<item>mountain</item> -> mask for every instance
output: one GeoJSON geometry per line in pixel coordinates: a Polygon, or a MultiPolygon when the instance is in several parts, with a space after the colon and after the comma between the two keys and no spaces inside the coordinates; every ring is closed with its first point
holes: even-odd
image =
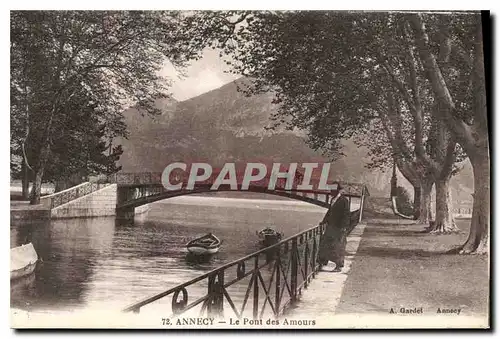
{"type": "MultiPolygon", "coordinates": [[[[193,162],[208,162],[215,166],[220,166],[227,162],[244,162],[257,161],[269,163],[274,162],[288,163],[293,162],[328,162],[329,160],[321,154],[309,148],[300,132],[281,129],[274,131],[264,129],[269,125],[272,112],[278,108],[272,102],[273,95],[269,93],[247,97],[236,89],[245,81],[241,78],[221,87],[185,101],[177,101],[173,99],[158,100],[156,104],[163,114],[154,117],[144,116],[137,110],[132,108],[123,113],[129,130],[129,138],[116,141],[122,144],[124,152],[120,160],[123,170],[128,172],[163,171],[166,165],[174,161],[193,162]]],[[[337,180],[365,183],[372,195],[388,195],[390,191],[390,184],[391,171],[373,170],[366,168],[367,150],[354,144],[350,139],[343,142],[345,156],[333,163],[331,169],[332,176],[337,180]]],[[[472,185],[472,172],[469,164],[457,177],[452,179],[452,196],[464,202],[471,201],[472,185]]],[[[399,184],[404,186],[412,193],[410,184],[400,176],[399,184]]]]}
{"type": "Polygon", "coordinates": [[[157,107],[165,107],[160,116],[153,117],[143,116],[135,109],[129,109],[124,113],[129,132],[128,140],[117,140],[123,145],[124,151],[120,161],[124,171],[162,171],[167,164],[172,161],[199,162],[209,162],[215,165],[221,165],[227,162],[251,161],[284,162],[325,161],[321,155],[307,147],[300,133],[282,130],[270,131],[264,128],[269,122],[270,113],[276,108],[272,103],[272,94],[247,97],[236,90],[241,79],[214,90],[182,102],[178,102],[172,99],[164,99],[157,102],[157,107]]]}

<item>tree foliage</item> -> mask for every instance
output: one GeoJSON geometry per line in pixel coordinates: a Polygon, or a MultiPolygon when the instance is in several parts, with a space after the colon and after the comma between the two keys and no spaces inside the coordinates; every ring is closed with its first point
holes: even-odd
{"type": "Polygon", "coordinates": [[[175,67],[184,67],[189,60],[198,56],[200,48],[196,49],[179,29],[183,15],[179,12],[127,11],[11,11],[11,110],[12,140],[17,146],[15,152],[22,153],[22,157],[35,176],[32,202],[37,203],[42,179],[47,179],[46,174],[65,173],[73,167],[78,170],[85,163],[89,171],[117,170],[110,165],[120,153],[119,147],[111,151],[106,159],[99,155],[101,150],[111,147],[102,145],[117,136],[125,136],[122,113],[125,108],[135,106],[143,112],[154,114],[160,112],[154,105],[154,100],[168,95],[168,81],[158,74],[167,58],[175,67]]]}
{"type": "Polygon", "coordinates": [[[228,29],[203,30],[201,36],[214,35],[214,46],[222,49],[235,73],[248,76],[252,84],[242,89],[249,95],[270,90],[275,93],[275,102],[280,106],[272,118],[275,124],[284,124],[291,128],[300,128],[308,132],[310,146],[334,156],[341,152],[339,140],[356,136],[358,142],[375,139],[381,142],[365,142],[372,155],[372,166],[384,166],[392,157],[386,132],[381,127],[380,114],[387,110],[387,93],[394,93],[401,118],[389,122],[390,133],[398,126],[401,136],[399,153],[409,162],[415,157],[415,129],[410,111],[418,100],[422,117],[422,144],[417,147],[424,147],[430,128],[430,108],[433,104],[429,86],[420,72],[413,75],[420,93],[413,93],[410,85],[412,69],[408,66],[410,62],[416,63],[415,57],[410,55],[408,29],[403,17],[397,14],[344,12],[292,12],[204,12],[191,18],[194,27],[232,27],[228,29]],[[369,138],[358,137],[369,133],[369,138]]]}
{"type": "Polygon", "coordinates": [[[243,89],[249,95],[269,90],[276,93],[275,101],[280,106],[273,118],[276,123],[307,131],[309,145],[332,155],[341,154],[340,140],[356,136],[358,141],[369,147],[373,166],[385,166],[390,159],[396,161],[400,169],[415,187],[422,186],[424,201],[423,222],[428,222],[430,214],[430,192],[435,180],[446,180],[460,168],[454,165],[464,157],[457,142],[463,147],[467,146],[457,129],[450,129],[440,116],[443,104],[436,91],[436,85],[428,78],[429,69],[421,51],[429,51],[437,56],[438,65],[442,70],[441,75],[450,85],[448,90],[455,99],[454,114],[467,125],[476,102],[470,87],[473,77],[471,58],[477,48],[476,30],[478,15],[469,13],[433,13],[424,16],[429,28],[420,40],[415,33],[412,13],[353,12],[269,12],[201,13],[192,20],[202,27],[216,22],[215,26],[222,27],[229,22],[239,22],[228,29],[214,30],[214,46],[222,48],[235,72],[251,78],[251,85],[243,89]]]}

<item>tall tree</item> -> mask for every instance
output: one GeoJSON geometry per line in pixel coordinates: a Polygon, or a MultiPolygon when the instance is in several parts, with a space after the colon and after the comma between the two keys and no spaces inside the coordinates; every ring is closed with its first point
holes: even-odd
{"type": "MultiPolygon", "coordinates": [[[[265,91],[275,91],[276,97],[275,102],[280,104],[274,121],[307,130],[311,147],[339,153],[339,139],[348,138],[364,130],[374,121],[379,121],[379,128],[385,129],[399,168],[407,172],[406,176],[415,178],[415,186],[421,188],[421,210],[420,221],[427,223],[430,219],[430,197],[432,185],[439,179],[438,221],[432,231],[444,232],[454,230],[448,198],[450,173],[456,170],[454,166],[456,154],[455,139],[446,137],[447,130],[440,128],[431,130],[431,126],[436,123],[435,115],[429,113],[434,110],[433,89],[427,81],[419,54],[421,49],[415,42],[407,22],[408,14],[390,13],[272,12],[243,13],[238,17],[237,24],[230,29],[217,30],[216,46],[223,49],[231,57],[229,61],[238,74],[249,76],[253,84],[244,90],[250,94],[265,91]],[[411,130],[409,139],[405,131],[410,120],[411,130]]],[[[199,17],[199,26],[203,27],[215,21],[217,27],[222,27],[237,14],[202,13],[199,17]]]]}
{"type": "MultiPolygon", "coordinates": [[[[444,233],[458,230],[454,222],[451,210],[451,198],[449,182],[452,175],[458,173],[461,168],[455,162],[463,160],[463,152],[457,147],[455,138],[451,136],[446,125],[430,113],[437,108],[432,98],[431,88],[426,84],[422,65],[415,55],[415,47],[409,33],[410,29],[403,15],[395,15],[394,20],[394,34],[382,36],[377,32],[373,40],[384,40],[376,43],[381,47],[388,41],[394,41],[391,45],[396,52],[384,53],[379,48],[375,56],[380,62],[387,75],[391,78],[395,89],[399,94],[405,109],[409,112],[413,127],[412,133],[413,149],[409,149],[401,136],[394,147],[400,146],[400,152],[414,155],[413,163],[415,168],[420,172],[421,194],[421,207],[418,220],[425,223],[431,221],[431,226],[427,229],[433,233],[444,233]],[[431,187],[436,183],[436,221],[432,223],[430,200],[431,187]]],[[[394,114],[388,114],[389,118],[394,114]]]]}
{"type": "Polygon", "coordinates": [[[114,173],[120,169],[116,164],[122,152],[120,145],[116,145],[110,152],[110,143],[112,139],[108,136],[111,128],[115,135],[122,135],[126,127],[123,122],[111,124],[109,120],[104,118],[105,112],[101,112],[95,104],[89,105],[90,100],[86,98],[77,101],[73,96],[71,114],[67,114],[57,121],[57,135],[54,135],[51,151],[51,158],[48,163],[44,176],[45,180],[54,182],[56,191],[65,189],[87,180],[90,175],[104,174],[108,175],[114,173]]]}
{"type": "Polygon", "coordinates": [[[416,45],[428,79],[432,87],[438,106],[433,112],[437,119],[441,119],[450,129],[457,141],[462,147],[471,161],[474,174],[474,200],[471,227],[468,239],[461,249],[461,253],[484,253],[488,251],[489,228],[490,222],[490,163],[484,63],[483,38],[483,29],[481,17],[478,13],[470,14],[453,18],[455,23],[453,30],[444,28],[440,26],[437,33],[442,37],[442,46],[449,58],[444,59],[445,63],[439,63],[432,45],[425,22],[426,18],[419,14],[410,15],[409,22],[413,30],[416,45]],[[449,73],[452,66],[456,76],[455,81],[450,81],[449,73]],[[452,65],[447,62],[452,60],[452,65]]]}
{"type": "MultiPolygon", "coordinates": [[[[231,56],[235,72],[252,77],[252,85],[245,89],[249,94],[271,90],[276,93],[276,102],[281,105],[273,118],[277,124],[286,123],[292,128],[299,127],[309,132],[309,144],[314,148],[323,150],[330,154],[340,154],[340,140],[367,131],[378,133],[377,128],[383,131],[385,141],[378,148],[392,148],[390,158],[386,153],[382,160],[395,160],[402,173],[415,187],[416,207],[415,214],[421,223],[428,223],[431,218],[431,189],[434,183],[438,165],[425,151],[430,126],[427,111],[432,104],[426,97],[430,90],[425,84],[408,38],[406,23],[401,15],[374,13],[290,12],[258,12],[254,13],[242,13],[235,22],[241,22],[245,16],[245,23],[228,30],[220,30],[219,47],[231,56]]],[[[202,13],[201,23],[211,23],[219,17],[221,27],[228,19],[225,13],[202,13]]],[[[373,155],[378,156],[382,153],[373,148],[373,155]]]]}
{"type": "Polygon", "coordinates": [[[166,58],[176,67],[182,67],[189,60],[198,56],[200,49],[188,40],[180,31],[182,16],[180,12],[126,11],[12,11],[11,17],[11,113],[18,121],[16,135],[23,149],[28,142],[31,146],[33,158],[29,164],[25,157],[25,162],[33,171],[34,180],[31,200],[32,204],[39,203],[42,181],[52,158],[57,133],[63,121],[86,119],[78,115],[72,104],[76,98],[88,98],[88,105],[94,105],[95,109],[84,111],[92,116],[95,111],[106,113],[98,115],[100,122],[115,121],[127,106],[135,105],[145,112],[154,114],[159,111],[153,104],[155,99],[167,96],[168,82],[158,74],[166,58]]]}

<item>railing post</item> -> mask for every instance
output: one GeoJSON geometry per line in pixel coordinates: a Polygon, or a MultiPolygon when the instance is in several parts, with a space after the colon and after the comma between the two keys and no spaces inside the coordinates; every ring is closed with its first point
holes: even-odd
{"type": "Polygon", "coordinates": [[[216,277],[216,280],[213,285],[214,303],[213,315],[217,317],[223,317],[223,302],[224,298],[223,294],[224,276],[224,271],[219,271],[216,277]]]}
{"type": "Polygon", "coordinates": [[[312,233],[313,237],[312,259],[312,264],[313,278],[316,274],[316,268],[317,250],[317,235],[318,233],[316,228],[312,233]]]}
{"type": "Polygon", "coordinates": [[[292,303],[295,303],[297,299],[297,292],[298,264],[298,259],[297,254],[298,248],[297,241],[297,237],[296,237],[292,239],[291,258],[291,286],[290,286],[292,294],[291,299],[292,303]]]}
{"type": "Polygon", "coordinates": [[[258,274],[259,258],[258,254],[255,257],[254,271],[253,276],[254,274],[254,281],[253,286],[254,290],[253,299],[253,318],[254,320],[258,319],[259,296],[259,290],[257,274],[258,274]]]}
{"type": "Polygon", "coordinates": [[[362,218],[363,211],[364,205],[365,188],[366,187],[363,187],[361,196],[360,209],[359,219],[358,222],[361,222],[362,218]]]}
{"type": "Polygon", "coordinates": [[[308,275],[308,271],[309,261],[308,263],[309,257],[309,241],[307,237],[307,235],[308,233],[305,234],[306,239],[306,243],[304,253],[304,273],[305,279],[304,284],[304,288],[307,288],[308,286],[308,279],[309,279],[308,275]]]}
{"type": "Polygon", "coordinates": [[[212,317],[214,314],[214,308],[216,300],[215,291],[214,284],[215,286],[215,276],[211,274],[208,278],[208,291],[207,310],[207,317],[212,317]]]}
{"type": "Polygon", "coordinates": [[[277,318],[279,317],[280,303],[281,298],[280,293],[281,287],[281,283],[280,279],[281,279],[280,275],[281,265],[281,250],[282,249],[278,248],[278,254],[275,262],[276,268],[275,289],[275,307],[276,313],[275,317],[277,318]]]}

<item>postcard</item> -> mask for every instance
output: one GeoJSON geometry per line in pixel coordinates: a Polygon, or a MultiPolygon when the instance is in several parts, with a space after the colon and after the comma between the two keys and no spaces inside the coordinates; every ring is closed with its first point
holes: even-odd
{"type": "Polygon", "coordinates": [[[10,11],[10,118],[11,130],[10,323],[12,328],[219,329],[404,329],[427,328],[488,329],[490,325],[490,200],[491,32],[489,11],[155,11],[10,11]]]}

